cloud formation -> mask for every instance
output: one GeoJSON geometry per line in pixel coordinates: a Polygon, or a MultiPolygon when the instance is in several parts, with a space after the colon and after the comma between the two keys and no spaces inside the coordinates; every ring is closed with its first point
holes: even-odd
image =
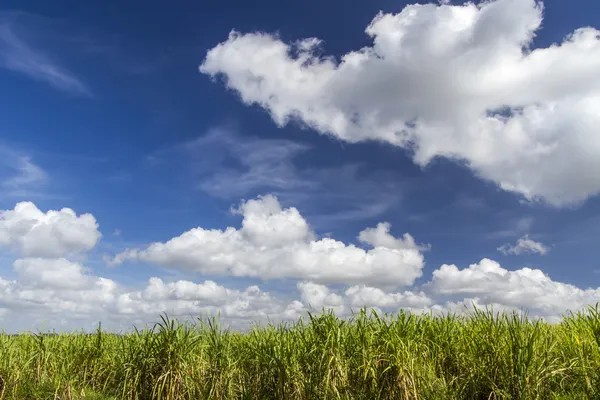
{"type": "Polygon", "coordinates": [[[144,288],[137,290],[127,288],[110,279],[99,277],[89,273],[81,264],[62,259],[19,259],[14,262],[14,269],[18,276],[17,280],[0,279],[0,320],[11,321],[8,329],[39,328],[43,321],[49,322],[51,328],[79,329],[90,328],[100,320],[109,329],[131,329],[133,323],[146,324],[155,320],[162,311],[174,317],[194,317],[222,315],[225,323],[241,328],[247,328],[247,323],[265,321],[270,317],[277,320],[298,318],[303,308],[298,302],[287,303],[253,286],[241,291],[226,288],[211,281],[198,282],[182,281],[166,283],[161,278],[150,278],[144,288]]]}
{"type": "Polygon", "coordinates": [[[54,210],[43,212],[30,202],[20,202],[11,210],[0,210],[0,248],[5,248],[24,257],[61,257],[91,250],[101,237],[96,220],[91,214],[83,214],[78,216],[72,209],[64,208],[58,211],[54,210]]]}
{"type": "Polygon", "coordinates": [[[12,210],[4,211],[0,220],[0,244],[22,256],[12,263],[13,278],[0,277],[0,319],[10,331],[47,327],[61,330],[92,329],[99,319],[106,328],[113,330],[130,329],[132,324],[143,325],[155,321],[161,311],[180,318],[221,315],[224,323],[243,330],[249,323],[297,319],[308,311],[333,310],[341,316],[347,316],[363,307],[389,312],[402,309],[415,313],[467,313],[475,307],[493,306],[496,311],[526,309],[531,315],[557,320],[562,313],[578,310],[600,301],[600,288],[583,289],[570,284],[554,281],[540,270],[527,268],[509,271],[493,260],[485,259],[464,269],[451,265],[443,265],[433,272],[431,281],[415,286],[415,277],[421,275],[424,246],[418,245],[409,234],[397,239],[389,234],[390,226],[384,223],[362,231],[357,239],[373,248],[366,250],[330,239],[316,239],[308,224],[295,208],[282,209],[274,196],[265,196],[241,203],[234,211],[243,214],[242,227],[208,231],[197,228],[165,243],[157,243],[144,250],[132,250],[117,256],[119,262],[130,258],[229,276],[256,276],[274,279],[298,278],[295,292],[267,292],[254,285],[236,289],[208,280],[194,282],[187,280],[168,281],[159,277],[151,277],[139,287],[130,287],[111,279],[99,276],[81,262],[70,260],[68,255],[91,250],[97,241],[97,225],[92,214],[78,215],[71,209],[42,213],[33,203],[20,203],[12,210]],[[38,243],[51,243],[56,252],[50,252],[38,243]],[[79,243],[72,238],[93,238],[79,243]],[[399,291],[394,288],[399,286],[410,286],[399,291]]]}
{"type": "Polygon", "coordinates": [[[398,14],[378,13],[366,30],[374,45],[344,54],[340,60],[319,55],[320,39],[308,38],[289,44],[270,34],[232,32],[227,40],[208,51],[199,71],[213,77],[223,77],[228,88],[235,90],[245,104],[256,104],[267,110],[277,125],[282,126],[293,120],[298,120],[316,130],[348,142],[375,140],[410,149],[415,163],[424,167],[437,157],[446,157],[464,163],[477,175],[498,184],[502,189],[520,194],[530,201],[541,200],[555,206],[575,205],[600,192],[600,176],[592,171],[600,170],[600,140],[598,135],[600,96],[600,31],[590,27],[579,28],[559,43],[546,48],[531,48],[533,39],[542,22],[542,4],[534,0],[494,0],[481,3],[408,5],[398,14]]]}
{"type": "Polygon", "coordinates": [[[362,285],[355,285],[348,288],[339,294],[332,290],[327,286],[304,281],[298,283],[297,287],[299,291],[302,302],[304,308],[318,312],[324,309],[331,309],[341,316],[345,316],[357,311],[364,307],[386,311],[404,309],[408,311],[422,312],[428,309],[429,306],[433,305],[433,300],[423,292],[415,292],[411,291],[399,292],[387,292],[378,288],[362,285]]]}
{"type": "Polygon", "coordinates": [[[399,202],[407,191],[402,171],[375,168],[355,162],[336,164],[329,162],[307,165],[306,159],[318,153],[317,149],[300,142],[284,139],[274,139],[248,135],[238,132],[234,126],[225,125],[212,128],[205,134],[195,139],[153,152],[146,157],[146,163],[158,173],[168,170],[179,178],[184,177],[186,188],[197,187],[209,195],[233,201],[266,192],[276,194],[283,204],[301,203],[313,223],[326,225],[328,229],[335,222],[366,220],[380,215],[399,202]],[[328,209],[328,213],[323,213],[323,209],[328,209]]]}
{"type": "Polygon", "coordinates": [[[303,310],[302,305],[295,301],[288,304],[269,293],[261,291],[258,286],[251,286],[242,291],[227,288],[212,281],[205,281],[199,284],[188,281],[181,281],[166,283],[158,278],[151,278],[144,290],[125,293],[119,296],[117,303],[117,312],[121,315],[155,317],[157,310],[167,311],[173,315],[182,316],[213,316],[219,313],[228,321],[238,322],[243,321],[247,323],[256,322],[265,322],[269,319],[277,320],[298,318],[303,310]]]}
{"type": "Polygon", "coordinates": [[[21,191],[29,187],[41,184],[42,183],[47,180],[47,174],[42,168],[34,163],[33,162],[30,157],[24,156],[20,156],[15,159],[14,165],[10,165],[11,169],[13,169],[15,173],[2,182],[2,187],[10,191],[17,192],[21,191]]]}
{"type": "Polygon", "coordinates": [[[301,192],[314,189],[319,184],[316,180],[302,174],[294,164],[294,158],[300,154],[309,150],[308,146],[285,139],[262,139],[235,134],[233,130],[225,127],[212,130],[204,136],[187,143],[183,146],[188,154],[194,159],[196,169],[200,179],[200,188],[211,195],[226,198],[239,198],[257,190],[284,191],[301,192]],[[234,161],[227,166],[226,159],[230,159],[234,161]]]}
{"type": "Polygon", "coordinates": [[[505,255],[511,255],[534,254],[545,255],[551,250],[546,246],[540,242],[535,241],[529,238],[526,234],[523,238],[518,239],[517,243],[513,245],[509,244],[504,244],[496,249],[505,255]]]}
{"type": "Polygon", "coordinates": [[[432,280],[425,286],[428,292],[435,293],[438,299],[444,296],[465,296],[476,301],[479,305],[494,304],[510,309],[516,309],[523,308],[529,310],[531,314],[551,318],[556,318],[568,311],[576,311],[589,305],[593,305],[600,301],[600,288],[581,289],[573,285],[554,281],[540,269],[523,268],[515,271],[510,271],[501,267],[499,263],[489,259],[483,259],[478,263],[461,270],[456,265],[442,265],[439,269],[434,271],[432,280]]]}
{"type": "MultiPolygon", "coordinates": [[[[13,210],[0,211],[0,246],[19,255],[12,265],[16,279],[6,279],[0,275],[0,321],[11,322],[6,328],[11,330],[40,328],[42,323],[48,323],[46,327],[61,329],[90,329],[95,322],[102,321],[109,330],[131,329],[133,323],[141,325],[149,323],[157,318],[158,313],[165,312],[174,317],[193,317],[222,315],[226,323],[238,328],[246,328],[250,322],[265,322],[269,318],[277,320],[298,318],[304,308],[299,302],[281,299],[261,290],[256,286],[250,286],[244,290],[230,289],[211,281],[197,283],[189,281],[164,282],[160,277],[150,277],[144,287],[130,288],[113,280],[96,275],[92,269],[67,257],[91,251],[101,237],[95,217],[90,214],[77,215],[72,209],[64,208],[59,211],[42,212],[32,203],[17,203],[13,210]]],[[[249,232],[268,231],[261,239],[273,238],[286,233],[260,225],[260,221],[249,219],[247,223],[249,232]]],[[[301,234],[303,222],[298,220],[296,234],[301,234]]],[[[292,228],[292,225],[276,225],[281,228],[292,228]]],[[[280,240],[293,240],[293,234],[280,240]]],[[[251,203],[244,205],[251,209],[256,206],[251,203]]]]}
{"type": "Polygon", "coordinates": [[[209,230],[199,227],[189,231],[164,243],[157,242],[144,249],[131,249],[118,254],[112,261],[117,264],[129,260],[137,260],[200,273],[241,277],[257,277],[263,279],[295,278],[309,280],[322,284],[333,283],[358,284],[363,283],[378,287],[391,288],[410,285],[421,275],[424,262],[422,251],[427,247],[417,245],[409,233],[398,239],[390,234],[390,224],[383,223],[374,228],[366,229],[359,234],[359,241],[372,248],[368,250],[330,238],[316,239],[307,222],[295,207],[282,209],[276,197],[269,195],[244,202],[235,211],[243,216],[242,226],[238,229],[229,227],[224,230],[209,230]]]}
{"type": "Polygon", "coordinates": [[[32,197],[42,195],[42,190],[49,181],[48,173],[39,165],[35,162],[31,156],[4,144],[0,144],[0,197],[32,197]]]}
{"type": "Polygon", "coordinates": [[[0,13],[0,67],[20,73],[39,81],[45,82],[58,89],[69,93],[87,96],[91,96],[91,92],[84,83],[79,80],[74,74],[58,64],[42,51],[33,48],[21,39],[14,29],[17,22],[16,15],[0,13]]]}

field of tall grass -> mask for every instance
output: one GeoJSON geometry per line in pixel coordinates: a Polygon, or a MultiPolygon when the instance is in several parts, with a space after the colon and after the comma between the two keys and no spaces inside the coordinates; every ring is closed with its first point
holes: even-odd
{"type": "Polygon", "coordinates": [[[327,312],[292,323],[258,327],[243,333],[225,330],[213,319],[184,324],[163,316],[154,327],[122,335],[105,333],[100,328],[94,333],[0,335],[0,399],[333,399],[600,399],[600,312],[595,308],[567,316],[559,324],[550,324],[513,314],[499,314],[489,310],[476,310],[467,316],[417,316],[401,312],[393,316],[380,316],[373,312],[360,311],[351,318],[342,320],[327,312]]]}

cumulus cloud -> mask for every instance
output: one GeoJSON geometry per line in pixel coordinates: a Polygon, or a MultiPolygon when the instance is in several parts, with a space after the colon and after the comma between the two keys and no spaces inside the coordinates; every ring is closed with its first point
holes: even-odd
{"type": "MultiPolygon", "coordinates": [[[[77,215],[73,210],[66,208],[59,211],[42,212],[32,203],[18,203],[14,209],[0,212],[0,246],[8,248],[23,257],[14,261],[13,268],[16,278],[11,280],[0,276],[0,320],[6,322],[5,328],[12,331],[24,329],[54,328],[59,330],[89,328],[100,319],[108,329],[130,329],[133,323],[144,324],[154,321],[162,311],[174,317],[197,317],[221,314],[226,324],[243,329],[251,322],[263,322],[270,318],[274,320],[297,319],[304,308],[301,302],[281,299],[254,286],[241,290],[227,288],[212,281],[197,283],[184,280],[168,282],[153,276],[142,289],[127,287],[114,280],[97,276],[92,269],[63,257],[88,251],[95,246],[100,236],[95,218],[90,214],[77,215]]],[[[267,213],[274,208],[281,212],[273,218],[274,224],[265,224],[261,219],[247,218],[244,227],[256,240],[254,244],[260,248],[264,239],[280,245],[310,235],[306,222],[292,211],[281,210],[273,198],[262,206],[247,201],[237,212],[249,211],[253,216],[262,212],[267,213]]]]}
{"type": "Polygon", "coordinates": [[[432,280],[420,286],[413,285],[423,266],[423,251],[429,247],[417,244],[408,233],[400,238],[391,236],[389,223],[381,223],[360,233],[357,239],[372,249],[367,250],[330,239],[317,239],[307,222],[295,208],[282,208],[274,196],[265,196],[243,202],[232,211],[243,216],[242,227],[211,231],[197,228],[165,243],[156,243],[143,250],[133,249],[117,256],[117,261],[134,259],[206,273],[267,278],[297,278],[297,293],[266,292],[253,285],[243,289],[227,287],[210,280],[195,282],[186,280],[166,281],[158,277],[151,277],[140,287],[129,287],[112,279],[99,276],[81,263],[70,260],[62,255],[92,248],[96,241],[72,243],[65,230],[82,237],[88,226],[96,233],[96,220],[90,215],[85,223],[70,209],[43,213],[30,203],[22,203],[13,210],[3,212],[0,227],[2,245],[24,255],[13,263],[14,279],[0,278],[0,319],[9,330],[36,329],[43,326],[60,330],[89,329],[100,319],[109,330],[128,329],[155,321],[159,313],[165,312],[174,317],[189,318],[222,315],[224,324],[242,329],[254,322],[278,321],[298,318],[308,311],[333,310],[343,318],[364,307],[389,312],[403,309],[413,313],[464,313],[477,307],[493,306],[496,311],[527,309],[531,315],[556,320],[565,312],[577,310],[600,301],[600,289],[584,289],[565,283],[554,281],[540,270],[527,268],[510,271],[491,260],[485,259],[462,270],[454,265],[443,265],[433,272],[432,280]],[[47,248],[32,246],[41,237],[48,238],[59,255],[43,255],[47,248]],[[39,224],[51,224],[53,228],[41,227],[41,233],[32,233],[39,224]],[[409,289],[398,291],[393,288],[411,285],[409,289]]]}
{"type": "Polygon", "coordinates": [[[224,42],[211,49],[200,67],[201,72],[213,77],[223,77],[227,87],[237,92],[245,104],[257,104],[269,112],[276,124],[283,126],[291,120],[298,120],[316,130],[349,142],[377,140],[410,149],[415,163],[424,167],[438,156],[456,159],[470,167],[476,175],[496,183],[503,189],[521,194],[528,200],[541,200],[556,206],[575,205],[600,192],[600,141],[598,134],[600,95],[600,31],[590,27],[579,28],[559,43],[546,48],[532,48],[532,41],[542,22],[542,4],[534,0],[493,0],[479,3],[408,5],[398,14],[379,13],[366,29],[374,44],[343,55],[340,60],[320,55],[321,40],[314,38],[303,39],[288,45],[272,34],[232,32],[224,42]]]}
{"type": "Polygon", "coordinates": [[[106,315],[105,309],[116,300],[118,292],[118,285],[112,280],[86,274],[85,268],[78,263],[71,262],[65,259],[19,259],[14,262],[14,269],[18,275],[18,279],[9,281],[0,278],[0,307],[15,314],[10,316],[16,318],[22,313],[32,318],[40,318],[63,314],[75,319],[82,316],[94,318],[94,315],[102,316],[106,315]]]}
{"type": "Polygon", "coordinates": [[[144,324],[155,320],[159,313],[165,312],[174,317],[198,317],[221,314],[225,322],[242,329],[252,321],[263,322],[270,318],[277,320],[298,318],[304,309],[299,302],[285,302],[253,286],[242,291],[227,288],[210,281],[198,283],[183,280],[167,283],[159,278],[150,278],[142,290],[131,290],[110,279],[95,276],[80,264],[63,259],[20,259],[15,261],[14,267],[19,279],[10,281],[0,278],[0,307],[4,319],[12,321],[8,329],[17,329],[21,326],[40,328],[41,321],[49,321],[51,327],[57,327],[62,320],[69,329],[80,329],[85,327],[76,325],[82,321],[91,324],[101,320],[107,326],[114,329],[131,328],[132,323],[144,324]]]}
{"type": "Polygon", "coordinates": [[[506,244],[496,249],[505,255],[537,254],[541,255],[545,255],[551,250],[546,246],[540,242],[535,241],[529,238],[527,234],[523,237],[519,239],[515,245],[506,244]]]}
{"type": "Polygon", "coordinates": [[[188,281],[179,281],[165,284],[160,278],[151,278],[144,290],[125,293],[118,297],[116,305],[118,314],[135,316],[140,314],[152,317],[156,315],[157,310],[166,311],[175,316],[203,316],[220,314],[229,321],[264,322],[270,318],[275,320],[299,318],[302,309],[295,301],[288,304],[268,293],[262,291],[256,286],[251,286],[242,291],[229,289],[210,281],[205,281],[199,284],[188,281]]]}
{"type": "Polygon", "coordinates": [[[59,257],[80,252],[84,252],[92,249],[101,237],[96,220],[91,214],[83,214],[78,216],[72,209],[64,208],[58,211],[50,210],[44,213],[31,202],[21,202],[16,205],[14,209],[0,211],[0,248],[4,247],[24,257],[59,257]]]}
{"type": "Polygon", "coordinates": [[[30,286],[57,289],[84,289],[90,282],[90,277],[86,276],[84,267],[79,263],[70,261],[64,258],[54,259],[29,258],[25,259],[19,259],[14,262],[14,269],[19,275],[21,281],[26,281],[30,286]]]}
{"type": "Polygon", "coordinates": [[[51,322],[45,326],[61,329],[93,328],[93,324],[99,320],[110,329],[129,329],[133,324],[146,324],[156,320],[158,313],[165,312],[174,317],[203,317],[221,314],[224,323],[242,330],[254,322],[279,321],[299,318],[308,310],[319,313],[322,309],[333,310],[342,318],[364,307],[386,312],[396,312],[400,309],[414,313],[461,314],[491,306],[496,311],[528,310],[532,316],[541,316],[553,321],[569,310],[575,311],[600,300],[600,289],[581,289],[569,284],[553,281],[541,271],[526,268],[509,272],[494,261],[486,259],[463,270],[453,265],[444,265],[433,273],[433,279],[422,287],[400,292],[388,291],[361,284],[338,289],[308,281],[298,282],[299,300],[266,292],[253,285],[242,290],[228,288],[209,280],[198,283],[184,280],[168,282],[154,276],[140,289],[128,288],[112,280],[96,276],[80,264],[61,259],[20,259],[13,264],[19,278],[12,280],[0,279],[0,318],[10,323],[9,330],[19,327],[38,328],[43,321],[51,322]]]}
{"type": "Polygon", "coordinates": [[[438,299],[444,296],[464,296],[475,300],[479,305],[494,304],[504,308],[526,309],[535,315],[555,318],[568,311],[576,311],[590,304],[595,304],[600,301],[600,288],[592,289],[582,289],[570,284],[554,281],[540,269],[523,268],[515,271],[510,271],[501,267],[496,261],[484,259],[478,263],[461,270],[456,265],[442,265],[439,269],[434,271],[432,281],[425,285],[428,293],[434,293],[438,299]]]}
{"type": "Polygon", "coordinates": [[[402,238],[395,238],[390,233],[390,225],[384,223],[360,233],[359,240],[372,248],[368,250],[330,238],[316,239],[307,222],[295,207],[282,209],[276,197],[268,195],[244,202],[235,211],[243,216],[242,226],[238,229],[229,227],[224,230],[209,230],[199,227],[189,231],[164,243],[157,242],[144,249],[129,249],[115,256],[113,262],[117,264],[129,260],[137,260],[206,274],[227,275],[239,277],[256,277],[264,279],[293,278],[309,280],[322,284],[326,283],[367,284],[380,287],[394,287],[411,285],[421,275],[424,262],[422,249],[408,233],[402,238]]]}
{"type": "Polygon", "coordinates": [[[375,247],[383,247],[393,249],[418,249],[424,251],[431,249],[429,245],[420,245],[416,243],[413,237],[409,234],[405,233],[402,238],[396,238],[390,235],[391,224],[384,222],[385,223],[380,223],[374,228],[368,228],[360,232],[359,237],[358,237],[361,242],[370,244],[375,247]]]}
{"type": "Polygon", "coordinates": [[[319,311],[322,309],[327,309],[332,310],[341,316],[347,315],[364,307],[386,311],[396,311],[400,309],[419,312],[426,310],[433,305],[433,300],[423,292],[417,292],[409,291],[394,293],[396,292],[387,292],[378,288],[361,285],[356,285],[349,287],[340,293],[337,293],[326,286],[304,281],[297,284],[303,305],[306,309],[319,311]]]}

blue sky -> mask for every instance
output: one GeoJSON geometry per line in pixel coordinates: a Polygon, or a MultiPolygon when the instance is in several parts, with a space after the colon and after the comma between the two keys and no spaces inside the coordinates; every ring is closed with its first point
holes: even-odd
{"type": "MultiPolygon", "coordinates": [[[[354,281],[340,275],[338,280],[304,273],[235,272],[232,266],[197,268],[175,260],[146,256],[149,243],[166,242],[195,227],[210,229],[240,228],[242,217],[230,208],[260,195],[274,194],[283,210],[294,206],[315,233],[308,241],[330,236],[348,245],[370,248],[356,238],[359,232],[385,221],[391,223],[390,234],[397,238],[408,232],[418,244],[430,244],[430,249],[411,248],[424,258],[420,274],[407,285],[381,289],[389,293],[399,290],[425,291],[435,305],[458,300],[461,292],[508,307],[539,307],[534,303],[510,304],[467,290],[445,291],[451,298],[436,298],[431,275],[445,263],[462,270],[487,258],[509,270],[540,269],[555,283],[571,284],[582,290],[599,287],[600,185],[596,185],[597,166],[576,151],[596,148],[598,129],[569,130],[591,122],[565,105],[579,101],[587,107],[597,106],[599,74],[586,75],[587,67],[596,65],[600,39],[589,37],[587,51],[562,49],[557,58],[574,60],[571,64],[558,62],[531,67],[535,78],[530,86],[519,84],[513,65],[495,78],[507,84],[493,89],[477,81],[457,97],[442,92],[454,75],[445,76],[435,66],[443,61],[418,47],[402,55],[405,66],[412,60],[422,66],[411,72],[387,67],[371,71],[337,73],[334,95],[315,83],[322,72],[287,62],[304,53],[298,47],[285,57],[278,53],[263,59],[259,50],[270,46],[289,45],[310,37],[323,41],[309,52],[312,62],[330,57],[338,63],[346,53],[373,46],[373,37],[383,38],[390,27],[381,23],[371,37],[364,32],[379,11],[388,16],[408,15],[409,3],[400,1],[254,2],[186,2],[175,7],[161,2],[4,1],[0,7],[0,210],[13,210],[18,202],[33,202],[41,212],[66,208],[95,217],[101,239],[57,255],[86,268],[86,277],[105,277],[121,287],[118,296],[143,290],[151,276],[173,283],[178,279],[201,284],[207,280],[240,292],[255,284],[282,303],[280,315],[296,297],[307,307],[306,281],[337,293],[355,284],[377,287],[381,279],[354,281]],[[511,108],[508,118],[532,104],[552,105],[541,118],[557,123],[551,145],[567,149],[532,163],[537,143],[548,144],[527,119],[521,134],[527,139],[513,158],[488,156],[443,143],[451,136],[460,139],[472,120],[441,117],[453,111],[452,102],[469,110],[478,102],[511,108]],[[437,136],[421,127],[406,134],[410,145],[388,127],[400,120],[405,122],[457,124],[453,131],[437,136]],[[503,254],[498,248],[528,238],[545,250],[503,254]],[[340,129],[330,121],[350,110],[360,119],[340,129]],[[136,249],[141,255],[126,257],[122,263],[106,262],[127,249],[136,249]],[[288,85],[294,74],[305,73],[308,84],[288,85]],[[439,77],[424,81],[420,69],[439,77]],[[421,161],[415,146],[432,156],[421,161]],[[415,84],[402,90],[395,87],[405,80],[415,84]],[[498,94],[514,83],[514,94],[498,94]],[[435,97],[417,95],[433,89],[435,97]],[[235,29],[240,40],[228,36],[235,29]],[[225,51],[214,51],[221,42],[225,51]]],[[[563,42],[566,36],[583,27],[600,27],[600,6],[588,0],[545,0],[541,26],[536,29],[536,3],[532,0],[499,0],[490,2],[490,31],[511,45],[521,26],[504,23],[501,17],[522,11],[523,25],[534,34],[522,54],[563,42]]],[[[71,324],[63,314],[73,306],[73,298],[61,300],[50,315],[5,293],[0,303],[9,330],[16,310],[27,309],[31,320],[13,323],[16,330],[46,319],[68,327],[102,318],[110,307],[76,311],[79,319],[71,324]]],[[[22,236],[1,241],[0,276],[23,290],[42,287],[12,263],[33,258],[55,260],[45,252],[24,254],[22,236]]],[[[464,7],[461,1],[431,3],[421,25],[410,25],[414,34],[448,16],[428,11],[464,7]]],[[[507,58],[514,47],[489,39],[483,29],[476,37],[496,55],[506,49],[507,58]]],[[[517,140],[495,144],[497,153],[512,152],[517,140]]],[[[339,308],[342,300],[312,300],[314,304],[339,308]]],[[[180,305],[164,301],[156,308],[177,313],[180,305]]],[[[51,241],[58,228],[35,238],[51,241]]],[[[397,48],[380,47],[390,61],[397,48]]],[[[473,60],[493,69],[489,58],[473,60]]],[[[43,287],[51,298],[57,288],[43,287]]],[[[595,292],[587,292],[585,299],[595,299],[595,292]]],[[[58,266],[47,274],[62,274],[58,266]]],[[[510,130],[496,132],[509,138],[510,130]]]]}

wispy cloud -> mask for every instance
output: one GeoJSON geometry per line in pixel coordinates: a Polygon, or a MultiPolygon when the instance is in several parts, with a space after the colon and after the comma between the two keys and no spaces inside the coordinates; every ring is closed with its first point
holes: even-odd
{"type": "Polygon", "coordinates": [[[26,156],[18,157],[15,167],[17,174],[5,181],[3,186],[17,188],[25,186],[37,184],[46,180],[47,178],[45,171],[31,161],[30,157],[26,156]]]}
{"type": "Polygon", "coordinates": [[[13,149],[6,146],[0,145],[0,187],[4,196],[9,197],[13,197],[34,196],[39,193],[48,180],[48,175],[40,166],[36,165],[28,155],[24,155],[13,149]]]}
{"type": "Polygon", "coordinates": [[[63,91],[74,94],[88,96],[92,95],[88,87],[71,72],[57,63],[42,51],[33,48],[18,35],[15,30],[16,19],[12,14],[6,15],[0,14],[0,67],[21,73],[33,79],[47,83],[56,88],[63,91]]]}
{"type": "Polygon", "coordinates": [[[496,230],[496,231],[488,233],[484,235],[485,238],[490,240],[497,239],[509,238],[524,234],[525,232],[530,231],[533,225],[534,221],[533,217],[524,217],[520,218],[514,219],[509,219],[506,224],[508,226],[504,229],[496,230]]]}
{"type": "Polygon", "coordinates": [[[166,46],[153,46],[149,48],[144,48],[127,36],[116,32],[100,30],[96,27],[85,26],[78,29],[71,28],[69,36],[66,40],[77,48],[80,53],[98,62],[104,63],[108,67],[119,73],[124,73],[133,77],[138,76],[147,77],[161,72],[194,51],[193,47],[184,43],[170,44],[166,46]]]}
{"type": "Polygon", "coordinates": [[[515,245],[510,244],[506,244],[496,249],[505,255],[512,255],[533,254],[546,255],[551,249],[540,242],[535,241],[529,238],[527,234],[517,241],[515,245]]]}
{"type": "Polygon", "coordinates": [[[220,127],[199,138],[147,156],[146,161],[155,167],[164,166],[164,163],[183,162],[182,167],[191,171],[191,177],[199,189],[213,196],[229,200],[234,200],[267,192],[276,194],[284,204],[303,204],[305,213],[316,227],[320,222],[327,223],[376,217],[384,213],[401,200],[398,180],[384,171],[365,171],[362,165],[353,163],[336,166],[306,166],[301,162],[304,157],[310,157],[311,146],[285,139],[267,139],[239,134],[236,130],[229,127],[220,127]]]}
{"type": "Polygon", "coordinates": [[[315,187],[316,183],[299,173],[293,162],[294,158],[305,151],[309,150],[309,146],[287,140],[277,139],[266,140],[238,135],[231,129],[219,128],[213,130],[204,136],[184,144],[183,148],[192,156],[194,167],[200,181],[199,187],[211,195],[228,199],[241,197],[253,191],[266,189],[279,191],[302,190],[309,190],[315,187]]]}

